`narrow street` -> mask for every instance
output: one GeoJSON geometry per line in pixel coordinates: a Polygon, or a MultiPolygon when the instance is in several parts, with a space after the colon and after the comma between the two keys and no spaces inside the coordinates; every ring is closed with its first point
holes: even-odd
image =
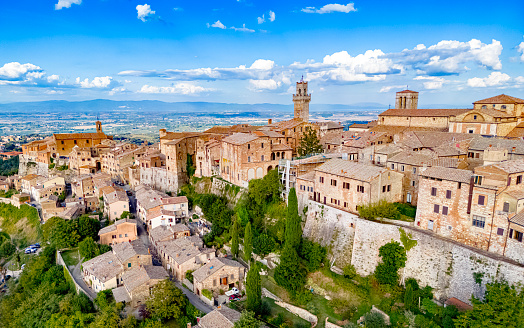
{"type": "Polygon", "coordinates": [[[199,310],[206,314],[214,310],[213,309],[213,308],[202,301],[198,296],[188,289],[183,286],[180,282],[175,281],[175,285],[182,290],[182,291],[188,298],[191,304],[192,304],[199,310]]]}

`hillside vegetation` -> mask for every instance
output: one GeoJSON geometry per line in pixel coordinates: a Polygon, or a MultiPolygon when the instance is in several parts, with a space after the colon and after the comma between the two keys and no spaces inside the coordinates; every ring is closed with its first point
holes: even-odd
{"type": "Polygon", "coordinates": [[[23,205],[19,208],[10,204],[0,203],[0,226],[2,230],[10,235],[12,239],[20,240],[20,244],[30,244],[41,240],[42,234],[39,215],[37,209],[28,205],[23,205]]]}

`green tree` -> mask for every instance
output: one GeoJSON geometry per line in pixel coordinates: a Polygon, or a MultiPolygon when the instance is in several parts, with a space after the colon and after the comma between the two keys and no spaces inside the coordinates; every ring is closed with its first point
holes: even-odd
{"type": "Polygon", "coordinates": [[[319,139],[317,136],[316,130],[308,127],[300,139],[300,143],[297,149],[297,151],[300,156],[304,156],[308,155],[322,152],[322,147],[319,139]]]}
{"type": "Polygon", "coordinates": [[[252,262],[246,278],[246,288],[247,300],[246,304],[247,310],[255,312],[259,311],[262,301],[261,283],[261,279],[258,266],[256,263],[252,262]]]}
{"type": "Polygon", "coordinates": [[[239,225],[238,218],[235,218],[234,221],[232,229],[231,249],[232,254],[235,258],[238,257],[239,251],[239,225]]]}
{"type": "Polygon", "coordinates": [[[188,176],[190,179],[195,173],[196,169],[193,162],[193,156],[189,154],[187,154],[186,164],[188,176]]]}
{"type": "Polygon", "coordinates": [[[407,310],[413,310],[415,306],[416,300],[415,301],[415,296],[413,288],[411,284],[410,284],[406,286],[406,289],[404,295],[404,304],[407,310]]]}
{"type": "Polygon", "coordinates": [[[377,312],[375,312],[371,311],[364,315],[364,324],[366,328],[386,328],[387,326],[384,319],[383,315],[377,312]]]}
{"type": "Polygon", "coordinates": [[[291,188],[288,197],[288,203],[286,219],[285,238],[285,244],[290,246],[298,251],[302,239],[302,235],[301,218],[298,213],[298,201],[295,188],[291,188]]]}
{"type": "Polygon", "coordinates": [[[99,246],[98,244],[99,250],[99,254],[103,254],[112,250],[111,246],[104,244],[100,244],[99,246]]]}
{"type": "Polygon", "coordinates": [[[159,319],[163,321],[166,321],[170,319],[177,319],[184,315],[184,312],[187,304],[187,300],[180,289],[178,289],[170,280],[163,280],[155,285],[152,289],[150,298],[146,302],[147,309],[149,310],[153,318],[159,319]]]}
{"type": "Polygon", "coordinates": [[[123,211],[120,217],[120,219],[131,218],[131,213],[128,211],[123,211]]]}
{"type": "Polygon", "coordinates": [[[88,237],[81,241],[78,245],[80,255],[84,258],[84,262],[85,261],[89,260],[99,255],[99,250],[98,246],[91,237],[88,237]]]}
{"type": "Polygon", "coordinates": [[[275,248],[275,241],[272,237],[265,233],[262,233],[255,237],[253,244],[254,252],[258,255],[262,256],[263,257],[267,255],[272,252],[275,248]]]}
{"type": "Polygon", "coordinates": [[[375,275],[379,283],[384,284],[394,285],[398,283],[399,276],[397,271],[401,268],[404,267],[407,260],[407,256],[404,248],[398,242],[392,241],[384,245],[379,248],[379,254],[382,258],[382,262],[378,264],[375,271],[375,275]]]}
{"type": "Polygon", "coordinates": [[[486,290],[483,301],[472,297],[473,310],[462,313],[455,321],[455,327],[460,328],[482,328],[503,327],[514,328],[521,327],[524,320],[524,293],[522,287],[509,286],[507,282],[494,282],[486,284],[486,290]]]}
{"type": "Polygon", "coordinates": [[[274,275],[275,281],[281,286],[285,288],[293,297],[302,289],[305,284],[306,280],[307,271],[301,264],[300,258],[294,248],[286,244],[282,252],[279,265],[276,267],[274,275]]]}
{"type": "Polygon", "coordinates": [[[255,318],[255,314],[253,312],[249,311],[243,311],[241,314],[240,319],[234,323],[234,328],[260,328],[261,323],[255,318]]]}
{"type": "Polygon", "coordinates": [[[351,264],[349,264],[344,267],[343,272],[344,277],[351,279],[353,279],[357,274],[355,267],[351,264]]]}
{"type": "Polygon", "coordinates": [[[4,241],[0,246],[0,258],[6,258],[10,256],[16,252],[16,246],[9,240],[4,240],[4,241]]]}
{"type": "Polygon", "coordinates": [[[250,261],[253,249],[253,235],[252,231],[251,224],[252,223],[248,222],[245,229],[243,244],[244,248],[244,258],[247,263],[251,262],[250,261]]]}
{"type": "Polygon", "coordinates": [[[319,269],[324,261],[327,254],[327,249],[319,244],[303,238],[300,250],[300,256],[306,261],[306,265],[309,272],[313,272],[319,269]]]}

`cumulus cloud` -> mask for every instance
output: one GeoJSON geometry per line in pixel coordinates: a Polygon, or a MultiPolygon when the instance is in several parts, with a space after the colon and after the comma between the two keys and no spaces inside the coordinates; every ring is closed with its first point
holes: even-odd
{"type": "Polygon", "coordinates": [[[524,42],[521,42],[517,47],[517,51],[521,53],[520,59],[524,62],[524,42]]]}
{"type": "Polygon", "coordinates": [[[434,45],[427,47],[423,44],[418,45],[412,49],[406,49],[399,53],[388,54],[388,57],[400,64],[411,67],[417,70],[422,74],[437,76],[442,75],[457,75],[470,69],[465,65],[469,62],[472,62],[483,67],[494,70],[500,70],[502,65],[499,57],[503,48],[500,42],[496,40],[492,40],[491,44],[485,44],[478,40],[474,39],[467,42],[463,42],[452,40],[443,40],[434,45]]]}
{"type": "Polygon", "coordinates": [[[274,12],[270,10],[269,13],[269,20],[270,22],[274,22],[276,18],[275,12],[274,12]]]}
{"type": "Polygon", "coordinates": [[[126,93],[130,92],[129,90],[124,87],[117,87],[113,88],[113,89],[109,91],[109,95],[114,95],[118,93],[126,93]]]}
{"type": "Polygon", "coordinates": [[[261,24],[265,22],[265,18],[264,13],[261,17],[257,17],[257,20],[258,24],[261,24]]]}
{"type": "Polygon", "coordinates": [[[474,78],[468,79],[467,84],[468,86],[473,87],[485,87],[502,86],[509,82],[512,78],[507,74],[499,72],[492,72],[488,77],[484,78],[480,78],[476,77],[474,78]]]}
{"type": "Polygon", "coordinates": [[[10,62],[12,63],[7,63],[0,67],[0,85],[24,86],[45,87],[53,87],[63,85],[58,75],[53,75],[47,76],[45,71],[39,66],[29,63],[22,64],[18,62],[10,62]]]}
{"type": "Polygon", "coordinates": [[[147,22],[145,21],[152,18],[155,13],[155,11],[151,10],[151,9],[150,5],[146,4],[142,5],[138,5],[136,6],[137,14],[137,18],[141,20],[143,22],[147,22]]]}
{"type": "Polygon", "coordinates": [[[40,73],[44,71],[38,66],[29,63],[21,64],[18,62],[5,63],[4,66],[0,67],[0,80],[18,81],[22,80],[30,74],[40,73]]]}
{"type": "Polygon", "coordinates": [[[301,9],[302,12],[309,13],[315,13],[320,14],[331,13],[335,12],[348,13],[357,11],[358,10],[354,7],[354,3],[349,3],[346,5],[338,4],[334,3],[336,4],[327,4],[320,8],[312,7],[308,7],[301,9]]]}
{"type": "Polygon", "coordinates": [[[243,23],[243,26],[239,28],[233,26],[229,28],[234,30],[236,31],[245,32],[247,32],[251,33],[255,32],[255,30],[247,28],[245,23],[244,25],[243,23]]]}
{"type": "Polygon", "coordinates": [[[158,94],[180,94],[187,95],[196,94],[208,91],[212,91],[212,89],[207,89],[201,86],[195,85],[188,83],[178,83],[174,85],[169,87],[160,87],[147,85],[143,85],[139,91],[139,93],[158,94]]]}
{"type": "Polygon", "coordinates": [[[70,8],[72,4],[75,4],[80,5],[82,2],[82,0],[59,0],[57,4],[55,4],[55,10],[60,10],[64,8],[70,8]]]}
{"type": "Polygon", "coordinates": [[[415,80],[421,80],[426,82],[422,82],[425,89],[438,89],[442,88],[443,84],[447,82],[444,78],[440,77],[430,76],[418,76],[413,79],[415,80]]]}
{"type": "Polygon", "coordinates": [[[88,78],[81,80],[78,76],[76,79],[76,84],[77,84],[82,88],[108,89],[112,89],[120,84],[118,82],[113,80],[113,78],[109,76],[104,76],[106,77],[96,77],[91,80],[90,82],[88,78]]]}
{"type": "Polygon", "coordinates": [[[250,88],[254,91],[259,92],[265,90],[275,90],[281,86],[282,82],[274,80],[275,79],[269,79],[267,80],[249,80],[250,88]]]}
{"type": "Polygon", "coordinates": [[[379,92],[382,93],[390,92],[392,90],[399,90],[404,89],[407,87],[404,85],[393,85],[391,86],[383,86],[380,90],[379,92]]]}
{"type": "Polygon", "coordinates": [[[226,29],[226,27],[222,22],[221,24],[220,20],[217,20],[215,23],[211,24],[207,23],[207,25],[208,29],[209,27],[213,27],[222,29],[226,29]]]}

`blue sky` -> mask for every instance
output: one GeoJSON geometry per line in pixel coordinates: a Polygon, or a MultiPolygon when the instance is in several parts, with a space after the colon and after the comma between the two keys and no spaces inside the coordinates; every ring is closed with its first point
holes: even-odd
{"type": "Polygon", "coordinates": [[[239,0],[195,1],[167,0],[20,0],[4,2],[0,14],[0,102],[62,99],[71,101],[94,99],[232,102],[237,103],[290,103],[295,83],[303,75],[310,83],[312,102],[350,104],[363,102],[394,103],[394,92],[407,87],[421,92],[420,103],[465,106],[476,100],[502,93],[524,98],[524,1],[390,1],[365,0],[352,2],[327,1],[261,1],[239,0]]]}

